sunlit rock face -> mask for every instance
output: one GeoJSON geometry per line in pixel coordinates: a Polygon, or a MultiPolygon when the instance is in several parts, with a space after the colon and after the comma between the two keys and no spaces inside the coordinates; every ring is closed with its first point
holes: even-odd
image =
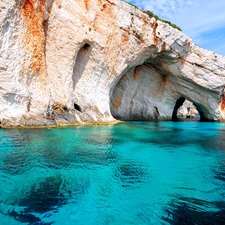
{"type": "Polygon", "coordinates": [[[196,118],[197,120],[199,113],[196,108],[193,104],[193,103],[187,100],[186,99],[182,106],[178,109],[177,113],[177,117],[184,118],[184,117],[189,118],[187,117],[192,118],[196,118]]]}
{"type": "Polygon", "coordinates": [[[10,1],[2,0],[0,4],[0,114],[1,126],[70,124],[88,122],[110,122],[117,119],[124,120],[171,120],[178,107],[177,100],[183,98],[192,101],[202,116],[209,120],[225,120],[225,113],[224,87],[225,81],[225,58],[212,52],[207,51],[193,44],[188,36],[166,24],[149,17],[139,10],[122,1],[116,0],[77,0],[30,0],[10,1]]]}
{"type": "Polygon", "coordinates": [[[44,124],[46,111],[49,103],[50,92],[47,86],[47,79],[45,49],[46,37],[44,29],[46,20],[47,18],[48,2],[42,1],[29,0],[10,1],[4,0],[0,2],[0,76],[0,120],[3,125],[21,125],[44,124]]]}

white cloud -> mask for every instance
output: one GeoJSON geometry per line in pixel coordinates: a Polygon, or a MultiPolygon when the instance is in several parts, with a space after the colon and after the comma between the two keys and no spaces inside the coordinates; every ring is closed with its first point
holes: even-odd
{"type": "MultiPolygon", "coordinates": [[[[202,6],[202,0],[199,0],[194,6],[190,7],[182,14],[173,15],[175,21],[180,23],[182,25],[183,29],[192,32],[192,31],[200,33],[222,27],[225,25],[225,16],[224,11],[225,5],[225,1],[221,4],[216,7],[215,8],[215,3],[213,4],[209,2],[208,4],[203,4],[202,6]]],[[[214,0],[214,2],[218,1],[219,0],[214,0]]]]}
{"type": "Polygon", "coordinates": [[[210,49],[223,55],[225,55],[224,42],[225,44],[225,15],[224,11],[225,7],[225,0],[216,0],[212,1],[204,0],[127,0],[142,8],[151,11],[160,17],[178,25],[183,31],[185,33],[193,38],[193,42],[207,49],[210,49]],[[212,35],[214,33],[218,34],[218,38],[212,35]]]}

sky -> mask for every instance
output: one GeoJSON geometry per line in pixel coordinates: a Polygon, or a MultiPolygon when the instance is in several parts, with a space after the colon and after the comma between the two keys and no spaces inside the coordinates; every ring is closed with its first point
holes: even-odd
{"type": "Polygon", "coordinates": [[[199,46],[206,49],[214,52],[221,55],[225,56],[225,0],[125,0],[139,7],[139,9],[150,10],[161,18],[169,21],[175,24],[180,27],[185,34],[191,37],[193,42],[199,46]]]}

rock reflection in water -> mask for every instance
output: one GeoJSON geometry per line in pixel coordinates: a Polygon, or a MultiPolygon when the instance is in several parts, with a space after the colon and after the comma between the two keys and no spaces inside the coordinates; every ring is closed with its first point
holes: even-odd
{"type": "Polygon", "coordinates": [[[3,165],[0,169],[5,171],[7,173],[11,175],[17,175],[22,173],[26,171],[27,169],[26,165],[27,166],[30,162],[29,161],[29,156],[28,154],[24,154],[24,152],[14,151],[9,153],[8,153],[0,157],[0,161],[1,159],[3,163],[3,165]]]}
{"type": "Polygon", "coordinates": [[[112,151],[108,150],[100,150],[96,149],[92,150],[81,148],[77,148],[73,150],[75,151],[69,151],[67,152],[62,150],[62,151],[55,149],[50,149],[49,147],[48,151],[46,148],[44,152],[43,151],[43,156],[47,167],[52,168],[58,169],[68,167],[74,167],[74,168],[87,166],[90,165],[106,165],[108,164],[116,161],[118,157],[117,154],[112,151]]]}
{"type": "Polygon", "coordinates": [[[225,137],[224,132],[220,131],[217,135],[213,136],[213,138],[208,138],[207,136],[204,140],[200,141],[199,140],[199,144],[205,149],[210,149],[214,151],[214,150],[223,151],[224,151],[225,139],[225,137]]]}
{"type": "Polygon", "coordinates": [[[182,197],[177,200],[174,200],[173,202],[165,211],[166,216],[162,217],[162,219],[172,225],[224,225],[225,223],[225,202],[209,202],[197,199],[192,198],[190,199],[182,197]],[[210,208],[212,208],[215,210],[206,210],[210,208]]]}
{"type": "Polygon", "coordinates": [[[191,130],[189,134],[188,131],[184,132],[183,130],[179,128],[164,129],[157,131],[156,129],[156,131],[150,128],[148,129],[144,129],[150,133],[146,133],[141,137],[136,138],[136,141],[143,144],[153,144],[164,147],[167,146],[167,147],[174,146],[180,146],[196,143],[198,142],[198,139],[194,136],[191,135],[191,130]],[[178,138],[174,138],[175,136],[179,136],[179,140],[178,138]]]}
{"type": "Polygon", "coordinates": [[[101,165],[105,165],[110,163],[113,162],[117,161],[118,156],[115,152],[106,150],[97,150],[97,149],[92,151],[83,149],[79,149],[78,151],[77,149],[77,156],[76,154],[79,163],[96,164],[101,165]]]}
{"type": "Polygon", "coordinates": [[[124,187],[128,187],[134,184],[135,185],[144,181],[148,176],[148,172],[144,165],[136,163],[131,163],[129,164],[123,164],[118,167],[115,172],[115,177],[119,179],[122,183],[123,188],[124,187]]]}

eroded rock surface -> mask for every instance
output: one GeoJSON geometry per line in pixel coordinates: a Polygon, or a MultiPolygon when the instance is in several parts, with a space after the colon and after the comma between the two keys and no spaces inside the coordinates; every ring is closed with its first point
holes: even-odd
{"type": "Polygon", "coordinates": [[[155,20],[129,4],[118,0],[77,0],[14,0],[10,1],[2,0],[0,4],[0,118],[1,126],[21,126],[67,124],[90,122],[97,123],[114,121],[115,119],[126,120],[168,120],[172,119],[180,98],[192,101],[204,119],[224,121],[225,117],[225,101],[224,96],[225,74],[225,58],[212,52],[202,49],[194,44],[188,36],[164,23],[155,20]]]}
{"type": "Polygon", "coordinates": [[[193,118],[198,119],[199,113],[193,103],[187,100],[185,100],[182,106],[178,109],[177,113],[177,117],[180,118],[193,118]]]}

